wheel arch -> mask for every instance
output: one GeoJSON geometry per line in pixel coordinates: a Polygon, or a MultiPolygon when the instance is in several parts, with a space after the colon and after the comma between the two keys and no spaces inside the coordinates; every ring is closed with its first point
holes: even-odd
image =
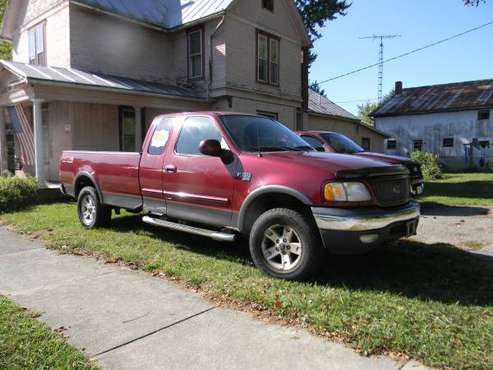
{"type": "Polygon", "coordinates": [[[302,193],[294,189],[284,186],[272,185],[260,188],[252,192],[247,196],[242,205],[238,217],[238,230],[242,233],[249,233],[255,220],[263,213],[269,209],[278,208],[290,208],[305,213],[309,213],[312,202],[302,193]]]}
{"type": "Polygon", "coordinates": [[[100,202],[103,203],[103,199],[102,194],[97,183],[94,178],[93,175],[88,172],[84,171],[81,171],[76,177],[74,181],[74,195],[75,199],[77,199],[81,190],[85,187],[87,186],[91,186],[95,189],[98,196],[100,202]]]}

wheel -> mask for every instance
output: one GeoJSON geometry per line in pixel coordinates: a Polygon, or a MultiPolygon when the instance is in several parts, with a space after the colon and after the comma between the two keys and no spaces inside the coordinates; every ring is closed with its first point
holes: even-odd
{"type": "Polygon", "coordinates": [[[95,189],[89,186],[82,189],[79,194],[77,207],[79,219],[81,223],[84,227],[89,229],[104,226],[110,223],[112,210],[101,203],[95,189]]]}
{"type": "Polygon", "coordinates": [[[254,224],[251,231],[249,243],[251,256],[256,266],[265,273],[274,277],[292,280],[300,280],[305,279],[316,273],[321,263],[322,249],[319,233],[311,221],[298,212],[290,209],[272,209],[261,215],[254,224]]]}

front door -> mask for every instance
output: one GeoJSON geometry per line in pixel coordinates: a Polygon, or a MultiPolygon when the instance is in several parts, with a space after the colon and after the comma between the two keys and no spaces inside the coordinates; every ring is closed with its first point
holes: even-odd
{"type": "Polygon", "coordinates": [[[164,164],[164,181],[167,215],[172,218],[219,226],[226,226],[231,224],[231,204],[234,191],[235,178],[221,158],[202,155],[199,150],[199,145],[203,140],[214,139],[220,141],[224,149],[227,149],[227,145],[215,121],[211,117],[193,116],[185,119],[177,140],[174,152],[170,150],[164,164]]]}

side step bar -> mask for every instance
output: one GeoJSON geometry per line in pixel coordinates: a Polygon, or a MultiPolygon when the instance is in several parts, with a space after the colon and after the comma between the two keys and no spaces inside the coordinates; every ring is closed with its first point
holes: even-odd
{"type": "Polygon", "coordinates": [[[162,227],[170,229],[189,233],[202,236],[208,237],[216,241],[231,242],[235,241],[235,235],[196,227],[154,218],[148,216],[144,216],[142,220],[146,223],[156,226],[162,227]]]}

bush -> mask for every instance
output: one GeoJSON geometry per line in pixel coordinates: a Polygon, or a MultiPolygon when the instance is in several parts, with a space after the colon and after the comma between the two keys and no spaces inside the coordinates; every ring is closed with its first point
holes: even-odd
{"type": "Polygon", "coordinates": [[[19,210],[21,209],[37,203],[38,199],[37,188],[37,181],[33,178],[3,177],[0,180],[0,213],[19,210]]]}
{"type": "Polygon", "coordinates": [[[412,153],[411,154],[411,158],[416,161],[421,165],[421,169],[425,180],[431,180],[438,179],[442,177],[442,171],[439,164],[438,156],[429,152],[425,152],[417,151],[412,153]]]}

